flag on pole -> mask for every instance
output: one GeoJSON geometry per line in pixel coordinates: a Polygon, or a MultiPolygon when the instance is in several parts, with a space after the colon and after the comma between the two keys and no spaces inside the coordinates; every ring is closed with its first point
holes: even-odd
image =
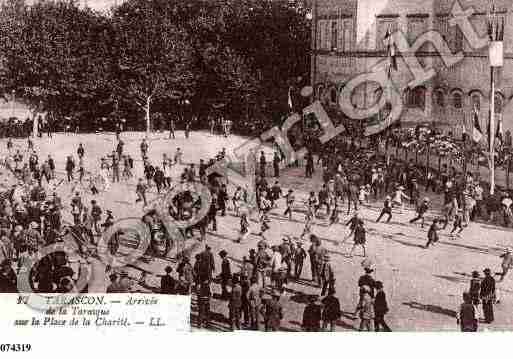
{"type": "Polygon", "coordinates": [[[293,112],[292,93],[291,95],[292,90],[292,86],[289,86],[288,93],[288,105],[290,112],[293,112]]]}
{"type": "Polygon", "coordinates": [[[503,141],[503,133],[502,116],[500,115],[499,114],[497,123],[496,128],[495,138],[498,139],[499,146],[501,146],[503,141]]]}
{"type": "Polygon", "coordinates": [[[384,41],[386,45],[387,56],[389,61],[389,66],[388,73],[390,77],[390,75],[392,70],[397,71],[398,68],[397,63],[397,53],[395,44],[393,40],[393,35],[391,31],[390,26],[387,30],[386,35],[385,33],[384,41]]]}
{"type": "Polygon", "coordinates": [[[480,127],[479,122],[479,118],[478,114],[477,109],[474,109],[473,118],[473,126],[472,137],[475,142],[480,142],[483,137],[483,134],[480,127]]]}
{"type": "Polygon", "coordinates": [[[466,127],[466,123],[465,116],[463,116],[462,123],[462,138],[464,141],[467,135],[466,127]]]}

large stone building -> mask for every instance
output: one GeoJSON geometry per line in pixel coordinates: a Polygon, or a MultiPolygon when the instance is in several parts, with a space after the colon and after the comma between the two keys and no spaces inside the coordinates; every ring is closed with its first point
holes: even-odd
{"type": "MultiPolygon", "coordinates": [[[[338,102],[341,88],[357,74],[371,71],[376,64],[387,59],[386,45],[383,40],[388,30],[400,30],[409,43],[412,51],[403,51],[398,58],[398,70],[391,73],[394,86],[400,90],[405,108],[400,123],[414,124],[424,122],[431,122],[458,135],[465,124],[469,128],[469,119],[475,106],[479,109],[482,129],[487,127],[490,99],[490,73],[487,44],[476,49],[475,44],[458,26],[451,26],[451,19],[457,14],[453,9],[460,7],[463,11],[471,9],[468,19],[477,35],[483,39],[487,39],[487,22],[491,1],[477,0],[311,0],[313,17],[312,46],[312,65],[311,74],[317,95],[323,95],[334,105],[338,102]],[[462,51],[463,58],[450,67],[445,66],[441,56],[436,47],[427,42],[415,50],[416,39],[430,30],[436,30],[447,44],[452,55],[462,51]],[[434,69],[434,75],[413,89],[408,85],[414,78],[410,67],[404,61],[413,55],[422,67],[434,69]]],[[[494,0],[498,23],[505,23],[504,40],[504,67],[496,72],[497,82],[496,109],[497,117],[503,118],[504,129],[511,129],[513,111],[508,103],[513,95],[513,16],[511,0],[494,0]]],[[[359,107],[366,107],[374,103],[381,95],[380,86],[375,83],[368,83],[354,91],[352,102],[359,107]]],[[[428,38],[432,40],[436,36],[431,33],[428,38]]]]}

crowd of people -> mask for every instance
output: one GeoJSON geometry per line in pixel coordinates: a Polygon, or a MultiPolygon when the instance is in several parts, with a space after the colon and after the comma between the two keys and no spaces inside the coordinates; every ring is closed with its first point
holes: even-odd
{"type": "MultiPolygon", "coordinates": [[[[198,164],[185,164],[183,151],[178,147],[172,155],[163,153],[160,161],[150,160],[150,143],[143,139],[139,146],[144,177],[136,178],[136,202],[148,206],[147,192],[155,187],[157,195],[178,183],[199,182],[209,187],[212,200],[207,215],[182,231],[183,237],[205,241],[208,232],[216,233],[218,219],[230,212],[240,220],[239,234],[234,243],[248,244],[251,234],[260,237],[238,267],[233,265],[228,248],[217,253],[222,264],[217,274],[213,253],[208,245],[192,259],[188,253],[179,253],[177,268],[167,267],[161,277],[161,293],[194,295],[198,314],[197,326],[209,326],[214,283],[220,286],[219,298],[227,302],[229,316],[228,321],[231,329],[279,330],[284,316],[282,298],[289,289],[289,283],[300,281],[318,289],[318,294],[308,296],[302,319],[302,328],[308,331],[335,330],[342,313],[341,305],[336,295],[336,265],[316,232],[316,226],[323,217],[329,226],[346,225],[350,232],[341,242],[353,237],[353,246],[347,257],[359,246],[366,258],[366,228],[361,209],[383,200],[383,209],[375,221],[391,221],[395,211],[403,212],[408,205],[417,212],[409,224],[430,222],[426,247],[437,244],[439,233],[452,222],[451,234],[460,235],[472,220],[499,220],[506,225],[510,224],[512,198],[501,190],[494,196],[489,195],[485,184],[475,175],[444,166],[439,171],[379,155],[376,151],[358,151],[346,142],[329,143],[317,151],[310,150],[305,157],[305,178],[311,178],[320,170],[322,183],[303,200],[294,188],[282,189],[279,183],[283,157],[277,150],[270,161],[263,152],[256,156],[254,164],[256,179],[254,188],[232,186],[208,172],[208,168],[227,155],[224,148],[214,157],[200,160],[198,164]],[[279,245],[269,234],[277,210],[285,220],[304,223],[303,231],[296,237],[283,236],[279,245]],[[443,198],[441,215],[435,212],[430,197],[443,198]],[[303,271],[307,260],[311,271],[309,279],[303,271]],[[250,192],[255,192],[255,204],[250,202],[250,192]]],[[[110,188],[113,184],[134,179],[134,159],[124,148],[124,143],[118,134],[113,151],[99,160],[99,177],[87,176],[84,161],[88,150],[80,143],[74,155],[67,157],[64,168],[65,177],[61,178],[51,155],[43,160],[29,137],[26,150],[14,147],[11,140],[7,142],[5,165],[17,180],[12,187],[3,193],[0,206],[1,234],[2,291],[16,291],[16,272],[22,269],[27,257],[32,256],[46,245],[71,238],[79,244],[77,259],[62,252],[49,256],[32,269],[31,279],[35,290],[42,292],[70,292],[84,265],[98,265],[97,245],[99,236],[114,223],[113,211],[102,209],[95,198],[87,205],[78,190],[83,181],[93,197],[110,188]],[[70,206],[64,205],[54,189],[64,182],[72,183],[70,206]],[[63,211],[68,211],[73,223],[63,224],[63,211]]],[[[353,316],[360,319],[359,330],[390,330],[385,321],[388,308],[385,292],[387,283],[373,279],[372,263],[366,259],[362,264],[365,272],[356,285],[359,300],[353,316]]],[[[458,319],[462,329],[468,330],[471,315],[477,331],[478,304],[482,304],[485,323],[493,322],[493,306],[496,302],[494,276],[487,268],[483,279],[474,273],[470,289],[465,295],[458,319]]],[[[178,220],[191,220],[201,209],[201,199],[190,190],[177,195],[169,207],[169,214],[178,220]]],[[[152,256],[166,256],[169,252],[169,236],[157,212],[148,209],[143,217],[152,235],[152,241],[164,243],[165,250],[160,254],[151,246],[152,256]]],[[[104,268],[110,281],[106,292],[125,292],[133,290],[134,282],[125,271],[117,272],[104,268]]],[[[502,281],[513,263],[510,251],[504,253],[502,272],[495,273],[502,281]]],[[[109,242],[111,253],[116,255],[121,239],[121,234],[109,242]]],[[[224,134],[230,133],[223,127],[224,134]]]]}

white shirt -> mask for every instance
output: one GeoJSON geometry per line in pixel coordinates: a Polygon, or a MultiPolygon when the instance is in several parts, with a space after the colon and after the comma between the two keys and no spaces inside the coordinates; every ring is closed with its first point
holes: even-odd
{"type": "Polygon", "coordinates": [[[272,272],[277,272],[281,269],[282,265],[282,257],[281,253],[277,252],[274,252],[271,259],[271,264],[272,272]]]}

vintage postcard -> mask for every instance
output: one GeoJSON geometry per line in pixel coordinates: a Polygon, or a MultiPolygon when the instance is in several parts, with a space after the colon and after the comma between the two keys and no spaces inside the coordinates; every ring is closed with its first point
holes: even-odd
{"type": "MultiPolygon", "coordinates": [[[[513,49],[513,3],[505,0],[1,0],[0,13],[0,331],[43,334],[59,329],[106,335],[187,333],[190,337],[205,332],[359,332],[500,332],[513,330],[513,302],[512,183],[513,49]]],[[[31,352],[30,335],[22,342],[0,343],[0,352],[31,352]]]]}

